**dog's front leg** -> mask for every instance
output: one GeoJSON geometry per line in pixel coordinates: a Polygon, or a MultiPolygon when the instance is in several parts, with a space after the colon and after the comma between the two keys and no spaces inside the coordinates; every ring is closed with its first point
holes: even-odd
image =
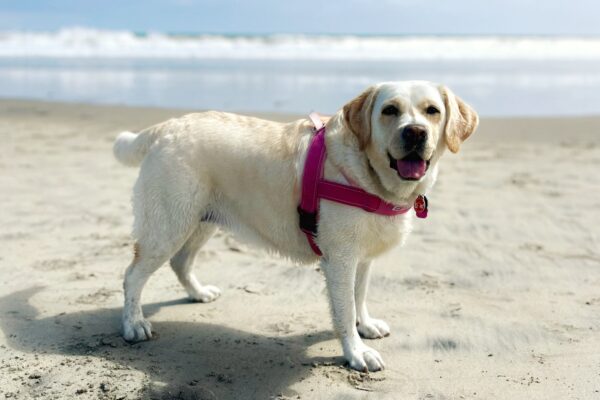
{"type": "Polygon", "coordinates": [[[377,351],[365,345],[359,335],[356,325],[356,318],[355,297],[354,293],[357,268],[357,261],[350,259],[324,257],[322,264],[331,303],[334,329],[341,339],[344,355],[351,368],[362,371],[376,371],[385,368],[383,360],[377,351]]]}
{"type": "Polygon", "coordinates": [[[357,329],[362,337],[370,339],[382,338],[390,334],[390,329],[388,325],[385,321],[373,318],[369,314],[367,307],[366,300],[370,277],[371,263],[370,261],[358,263],[355,286],[355,293],[357,317],[358,324],[357,329]]]}

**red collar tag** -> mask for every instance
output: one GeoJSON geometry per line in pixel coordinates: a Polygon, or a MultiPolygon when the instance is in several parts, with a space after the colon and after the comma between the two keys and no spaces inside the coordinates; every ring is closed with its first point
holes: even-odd
{"type": "Polygon", "coordinates": [[[426,196],[424,195],[419,195],[415,201],[414,204],[414,209],[417,217],[420,218],[426,218],[428,213],[428,201],[426,196]]]}

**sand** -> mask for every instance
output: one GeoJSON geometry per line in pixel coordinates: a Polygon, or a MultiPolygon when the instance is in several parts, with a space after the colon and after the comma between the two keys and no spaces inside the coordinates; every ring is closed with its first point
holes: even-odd
{"type": "MultiPolygon", "coordinates": [[[[415,231],[404,248],[397,248],[376,263],[369,297],[372,314],[389,322],[393,333],[385,339],[368,341],[383,354],[388,368],[380,373],[362,374],[344,368],[340,347],[332,332],[323,277],[316,266],[299,266],[238,243],[221,232],[204,247],[195,264],[202,281],[221,287],[223,296],[211,304],[190,303],[168,265],[152,277],[144,293],[145,312],[157,332],[154,341],[130,345],[119,337],[123,273],[132,256],[130,196],[137,170],[120,166],[111,155],[112,140],[119,131],[139,129],[184,111],[2,100],[0,106],[0,398],[33,399],[289,399],[600,399],[600,118],[544,119],[483,119],[479,132],[467,142],[459,155],[445,155],[438,184],[430,196],[429,219],[415,223],[415,231]]],[[[285,121],[292,116],[272,116],[285,121]]]]}

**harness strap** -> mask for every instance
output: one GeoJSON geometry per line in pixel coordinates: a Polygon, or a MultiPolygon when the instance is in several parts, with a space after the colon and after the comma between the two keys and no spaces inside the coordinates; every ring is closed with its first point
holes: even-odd
{"type": "Polygon", "coordinates": [[[325,180],[320,180],[318,187],[318,197],[354,207],[360,208],[368,212],[391,216],[407,213],[410,208],[392,205],[386,202],[379,197],[363,190],[363,189],[325,180]]]}
{"type": "Polygon", "coordinates": [[[324,125],[318,113],[314,112],[312,112],[309,114],[309,118],[313,124],[316,131],[318,131],[324,127],[324,125]]]}
{"type": "Polygon", "coordinates": [[[321,123],[321,127],[316,133],[311,142],[307,151],[302,180],[302,191],[300,207],[305,213],[316,213],[318,208],[318,186],[323,174],[324,163],[326,155],[325,140],[325,126],[321,123]]]}
{"type": "Polygon", "coordinates": [[[315,126],[315,134],[307,150],[302,179],[302,189],[300,205],[298,207],[300,229],[305,233],[309,244],[314,253],[321,257],[322,253],[315,241],[317,230],[320,198],[354,207],[360,208],[368,212],[388,216],[400,215],[409,211],[410,207],[400,206],[389,203],[377,196],[357,187],[330,181],[323,179],[323,172],[326,155],[325,134],[326,129],[317,113],[311,113],[309,117],[315,126]]]}
{"type": "Polygon", "coordinates": [[[309,116],[315,126],[316,133],[311,142],[308,149],[302,179],[302,188],[301,201],[298,208],[300,229],[305,233],[308,243],[315,254],[321,257],[322,253],[315,241],[315,237],[317,233],[318,211],[318,188],[320,180],[323,175],[324,161],[326,156],[326,152],[324,140],[325,127],[316,113],[311,113],[309,116]]]}

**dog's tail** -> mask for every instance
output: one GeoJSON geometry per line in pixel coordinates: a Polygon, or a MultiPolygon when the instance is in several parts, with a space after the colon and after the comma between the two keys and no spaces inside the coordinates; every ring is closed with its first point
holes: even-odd
{"type": "Polygon", "coordinates": [[[157,135],[152,129],[138,134],[127,131],[120,133],[116,139],[113,146],[113,152],[116,159],[123,164],[129,166],[136,166],[140,165],[145,156],[156,139],[157,135]]]}

